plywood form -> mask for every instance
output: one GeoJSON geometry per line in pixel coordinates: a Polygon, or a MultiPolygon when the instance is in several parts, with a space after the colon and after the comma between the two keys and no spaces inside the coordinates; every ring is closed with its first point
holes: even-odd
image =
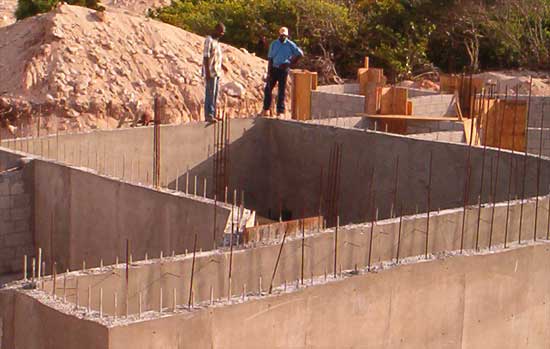
{"type": "Polygon", "coordinates": [[[297,235],[301,232],[302,224],[304,225],[304,230],[308,230],[322,228],[323,216],[318,216],[316,217],[311,217],[283,222],[279,222],[247,228],[245,229],[244,236],[245,242],[250,242],[269,241],[280,240],[286,231],[288,237],[297,235]]]}
{"type": "Polygon", "coordinates": [[[493,100],[490,107],[487,111],[483,118],[483,132],[484,140],[483,144],[494,147],[498,147],[518,151],[524,151],[526,143],[527,101],[501,100],[495,101],[493,100]]]}

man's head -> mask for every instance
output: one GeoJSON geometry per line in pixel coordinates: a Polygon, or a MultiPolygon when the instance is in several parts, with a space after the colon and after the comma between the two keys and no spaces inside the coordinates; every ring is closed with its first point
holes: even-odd
{"type": "Polygon", "coordinates": [[[281,27],[279,31],[279,39],[282,43],[283,42],[288,38],[289,32],[287,27],[281,27]]]}
{"type": "Polygon", "coordinates": [[[223,23],[219,23],[215,26],[214,30],[213,35],[215,38],[220,38],[224,36],[225,32],[225,26],[223,23]]]}

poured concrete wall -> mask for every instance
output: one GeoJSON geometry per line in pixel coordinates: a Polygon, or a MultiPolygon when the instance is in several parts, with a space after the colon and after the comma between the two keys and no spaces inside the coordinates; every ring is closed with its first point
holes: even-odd
{"type": "Polygon", "coordinates": [[[33,185],[34,165],[31,163],[22,166],[19,170],[12,170],[4,172],[0,172],[0,275],[6,273],[17,273],[23,271],[23,260],[25,255],[29,257],[28,262],[34,254],[33,213],[33,185]]]}
{"type": "MultiPolygon", "coordinates": [[[[130,251],[135,259],[142,259],[147,252],[150,256],[158,256],[162,250],[165,254],[180,253],[193,248],[194,233],[198,233],[198,248],[211,249],[213,245],[213,227],[214,206],[210,200],[202,200],[131,184],[78,169],[65,166],[55,163],[37,159],[34,163],[35,172],[34,181],[35,232],[36,238],[36,245],[44,249],[44,260],[50,265],[54,260],[59,264],[59,270],[72,269],[81,269],[84,260],[88,266],[99,266],[101,258],[107,264],[112,264],[118,256],[121,261],[126,257],[126,240],[130,240],[130,251]]],[[[216,211],[217,216],[216,239],[220,243],[230,210],[227,206],[218,205],[216,211]]]]}
{"type": "MultiPolygon", "coordinates": [[[[402,221],[395,219],[377,222],[372,230],[370,224],[343,226],[339,230],[337,261],[337,271],[363,268],[369,264],[369,255],[371,265],[396,260],[399,246],[399,259],[425,255],[427,246],[429,255],[460,250],[461,246],[466,250],[485,249],[491,244],[493,248],[504,243],[512,244],[520,239],[519,219],[522,208],[520,202],[512,202],[509,211],[506,203],[495,206],[483,206],[479,212],[477,206],[468,208],[463,231],[463,210],[457,209],[435,212],[430,215],[430,227],[427,235],[427,215],[405,217],[402,221]],[[480,223],[478,232],[477,226],[478,217],[480,223]]],[[[141,293],[143,311],[158,311],[162,289],[164,308],[173,309],[173,290],[176,289],[177,305],[186,305],[189,295],[192,255],[133,264],[130,268],[128,292],[129,314],[138,313],[138,300],[141,293]]],[[[114,314],[114,293],[118,295],[118,315],[125,314],[126,285],[124,264],[114,268],[93,271],[90,275],[69,275],[67,282],[67,301],[75,303],[77,293],[82,305],[88,297],[88,289],[92,292],[92,309],[99,310],[99,293],[102,288],[104,297],[103,311],[107,314],[114,314]]],[[[262,278],[262,289],[267,292],[281,244],[274,244],[245,249],[235,249],[233,259],[231,293],[238,298],[244,287],[250,292],[257,293],[262,278]]],[[[230,254],[228,250],[221,252],[206,252],[197,254],[194,278],[194,296],[197,303],[209,300],[212,288],[214,299],[226,299],[229,291],[228,275],[230,254]]],[[[328,230],[318,233],[308,232],[304,241],[304,278],[334,273],[334,256],[335,230],[328,230]]],[[[301,253],[302,241],[300,237],[291,237],[285,241],[273,286],[279,286],[285,283],[294,284],[301,276],[301,253]]],[[[537,201],[532,199],[524,203],[522,216],[521,237],[522,242],[533,240],[535,231],[535,211],[538,204],[536,232],[538,239],[546,239],[548,232],[548,196],[537,201]]],[[[57,296],[63,296],[63,276],[57,282],[57,296]]],[[[44,287],[49,294],[52,289],[52,281],[46,280],[44,287]]]]}
{"type": "Polygon", "coordinates": [[[108,349],[108,329],[100,324],[60,312],[22,292],[16,292],[11,290],[0,291],[0,334],[0,348],[5,349],[58,349],[62,348],[97,349],[108,349]]]}
{"type": "MultiPolygon", "coordinates": [[[[131,182],[152,183],[153,151],[153,127],[142,127],[140,128],[97,131],[87,133],[52,136],[26,140],[10,141],[9,145],[13,148],[20,149],[69,164],[93,169],[105,174],[131,182]]],[[[203,123],[192,123],[174,126],[168,125],[162,126],[161,137],[161,186],[173,189],[186,190],[187,172],[189,168],[188,193],[195,193],[195,175],[197,178],[197,194],[202,196],[204,192],[204,179],[207,179],[206,197],[214,198],[213,170],[214,158],[214,126],[203,123]]],[[[271,160],[267,158],[266,146],[267,140],[265,126],[262,119],[231,119],[229,162],[229,200],[233,191],[246,189],[245,202],[253,207],[263,202],[263,188],[265,184],[266,167],[271,160]],[[263,175],[252,178],[251,173],[262,173],[263,175]]]]}
{"type": "MultiPolygon", "coordinates": [[[[459,207],[463,205],[465,182],[469,176],[469,203],[476,202],[480,193],[481,169],[484,162],[482,202],[488,202],[491,192],[495,190],[496,202],[507,200],[510,174],[510,160],[513,159],[511,197],[521,196],[524,178],[526,197],[534,196],[536,192],[537,157],[527,157],[527,173],[523,174],[523,156],[502,151],[500,157],[495,149],[471,148],[471,175],[467,175],[468,145],[425,141],[403,136],[361,130],[284,121],[264,120],[271,123],[271,158],[278,160],[271,163],[269,183],[266,187],[269,194],[269,200],[264,205],[277,211],[279,204],[296,215],[304,210],[307,217],[318,213],[321,169],[324,168],[324,188],[326,188],[330,149],[336,143],[342,144],[343,154],[341,173],[340,216],[342,223],[367,221],[371,218],[369,185],[373,167],[375,171],[375,193],[376,203],[381,219],[390,216],[395,190],[395,177],[396,159],[400,157],[397,206],[403,205],[404,212],[427,211],[430,153],[432,153],[432,179],[430,195],[431,209],[459,207]],[[498,160],[498,183],[496,176],[498,160]]],[[[550,180],[550,162],[544,159],[541,163],[540,193],[547,193],[550,180]]]]}
{"type": "Polygon", "coordinates": [[[546,243],[482,255],[458,256],[401,266],[375,273],[370,273],[304,289],[291,293],[251,300],[244,303],[198,310],[192,314],[186,313],[149,321],[114,327],[109,330],[109,348],[217,348],[300,347],[310,348],[329,347],[409,348],[543,348],[550,346],[549,317],[550,303],[550,247],[546,243]]]}

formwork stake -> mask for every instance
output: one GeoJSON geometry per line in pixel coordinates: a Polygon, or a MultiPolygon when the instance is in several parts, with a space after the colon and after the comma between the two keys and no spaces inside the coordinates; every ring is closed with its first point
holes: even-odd
{"type": "MultiPolygon", "coordinates": [[[[522,231],[523,221],[523,216],[525,196],[525,186],[527,175],[527,168],[528,146],[527,148],[528,140],[528,136],[529,132],[526,132],[525,135],[526,136],[525,143],[525,149],[523,165],[523,175],[522,188],[520,210],[519,230],[518,235],[518,244],[521,244],[522,231]]],[[[532,75],[530,78],[529,91],[527,112],[526,123],[527,127],[529,124],[529,120],[531,103],[532,87],[532,75]]]]}
{"type": "Polygon", "coordinates": [[[543,102],[541,109],[541,116],[539,152],[537,161],[536,188],[536,201],[535,208],[534,227],[534,231],[533,240],[536,241],[537,239],[537,227],[538,217],[539,205],[540,183],[540,176],[542,160],[542,150],[543,138],[544,116],[544,109],[545,105],[543,102]]]}
{"type": "Polygon", "coordinates": [[[40,248],[38,248],[38,266],[37,279],[39,282],[41,277],[42,257],[42,249],[40,248]]]}
{"type": "Polygon", "coordinates": [[[507,248],[508,236],[509,226],[510,206],[512,186],[512,178],[515,173],[515,160],[513,157],[515,149],[515,131],[517,118],[517,114],[519,95],[519,89],[520,88],[516,89],[516,94],[514,108],[514,112],[512,134],[512,146],[510,159],[508,187],[506,216],[505,225],[504,244],[504,248],[507,248]]]}
{"type": "Polygon", "coordinates": [[[399,264],[400,249],[401,235],[402,230],[403,214],[403,202],[401,202],[400,213],[398,231],[398,239],[397,244],[396,259],[396,263],[399,264]]]}
{"type": "MultiPolygon", "coordinates": [[[[474,105],[474,110],[470,110],[471,117],[470,134],[470,140],[468,146],[467,156],[466,161],[466,173],[464,190],[463,205],[462,225],[461,229],[460,252],[462,255],[464,248],[464,240],[466,224],[467,209],[469,201],[470,192],[471,172],[471,152],[474,140],[473,137],[474,124],[476,124],[475,107],[474,105]]],[[[475,106],[477,93],[474,86],[474,99],[473,103],[475,106]]],[[[471,95],[469,95],[469,102],[472,103],[471,99],[471,95]]],[[[470,103],[467,109],[471,109],[470,103]]],[[[481,98],[480,100],[480,106],[481,104],[481,98]]],[[[478,109],[480,112],[480,107],[478,109]]],[[[471,93],[471,90],[468,91],[471,93]]]]}
{"type": "Polygon", "coordinates": [[[160,290],[159,299],[159,312],[162,316],[163,308],[163,289],[161,286],[160,290]]]}
{"type": "Polygon", "coordinates": [[[140,319],[142,316],[142,294],[143,293],[139,292],[138,299],[138,315],[140,319]]]}
{"type": "Polygon", "coordinates": [[[303,219],[299,222],[301,222],[301,231],[302,235],[301,244],[301,283],[303,286],[304,282],[304,274],[305,254],[305,234],[304,219],[303,219]]]}
{"type": "Polygon", "coordinates": [[[210,288],[210,305],[213,305],[214,303],[214,288],[212,285],[210,288]]]}
{"type": "Polygon", "coordinates": [[[334,257],[333,266],[334,276],[336,279],[337,275],[337,268],[336,270],[338,259],[338,233],[339,229],[340,219],[339,214],[336,218],[336,225],[334,239],[334,257]]]}
{"type": "MultiPolygon", "coordinates": [[[[486,123],[484,126],[484,134],[483,141],[484,143],[482,157],[481,172],[480,187],[478,199],[478,216],[476,232],[476,241],[475,246],[477,252],[479,249],[479,236],[480,232],[481,212],[481,201],[483,193],[483,189],[485,173],[485,165],[487,146],[487,136],[489,125],[488,127],[488,120],[486,123]]],[[[485,108],[485,106],[486,98],[485,100],[486,92],[484,88],[481,96],[482,100],[482,112],[485,108]]],[[[488,119],[488,110],[485,114],[487,121],[488,119]]],[[[480,111],[481,118],[482,116],[480,111]]]]}
{"type": "Polygon", "coordinates": [[[118,300],[117,293],[115,290],[114,295],[114,319],[118,318],[117,317],[118,311],[118,300]]]}
{"type": "Polygon", "coordinates": [[[195,174],[194,179],[194,196],[197,196],[197,177],[195,174]]]}
{"type": "Polygon", "coordinates": [[[91,311],[91,286],[88,286],[88,295],[87,312],[90,313],[91,311]]]}
{"type": "Polygon", "coordinates": [[[99,297],[99,315],[101,319],[103,316],[103,288],[100,288],[99,297]]]}
{"type": "Polygon", "coordinates": [[[195,233],[194,239],[192,265],[190,281],[190,287],[189,296],[188,307],[191,308],[192,296],[193,285],[194,277],[195,261],[196,257],[197,237],[197,233],[195,233]]]}
{"type": "MultiPolygon", "coordinates": [[[[270,284],[269,289],[269,294],[272,294],[273,284],[274,280],[277,270],[280,259],[284,245],[286,238],[288,230],[289,229],[285,228],[281,245],[279,251],[278,255],[274,268],[270,284]]],[[[286,280],[285,282],[285,287],[286,285],[286,280]]]]}
{"type": "Polygon", "coordinates": [[[431,192],[432,174],[432,170],[433,154],[430,150],[429,171],[428,185],[427,192],[427,212],[426,231],[425,252],[425,256],[426,260],[428,258],[429,242],[429,225],[430,221],[431,201],[431,192]]]}
{"type": "Polygon", "coordinates": [[[177,289],[175,288],[173,288],[173,312],[176,312],[177,302],[177,289]]]}
{"type": "Polygon", "coordinates": [[[259,295],[262,295],[262,277],[260,274],[259,279],[259,285],[258,292],[259,290],[259,295]]]}
{"type": "Polygon", "coordinates": [[[27,255],[24,255],[23,262],[23,266],[24,278],[23,276],[24,281],[27,281],[27,255]]]}

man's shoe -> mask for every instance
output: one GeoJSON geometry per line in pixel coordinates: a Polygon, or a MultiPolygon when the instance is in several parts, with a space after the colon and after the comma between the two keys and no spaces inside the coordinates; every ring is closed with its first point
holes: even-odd
{"type": "Polygon", "coordinates": [[[266,117],[270,116],[270,111],[268,110],[263,110],[262,115],[262,116],[266,117]]]}

